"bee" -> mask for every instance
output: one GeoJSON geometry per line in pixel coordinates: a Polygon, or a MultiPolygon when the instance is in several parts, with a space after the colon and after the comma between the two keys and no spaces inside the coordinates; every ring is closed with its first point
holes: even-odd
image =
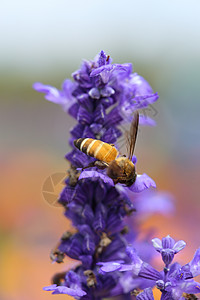
{"type": "Polygon", "coordinates": [[[127,186],[131,186],[135,182],[137,174],[136,175],[135,166],[131,160],[133,156],[137,135],[139,120],[139,113],[135,112],[133,120],[131,124],[130,131],[127,138],[128,157],[124,156],[118,156],[118,151],[113,144],[109,144],[104,142],[100,140],[89,138],[81,138],[74,140],[74,144],[79,150],[88,155],[97,159],[97,161],[82,169],[96,166],[103,169],[107,167],[107,175],[113,180],[114,184],[121,183],[127,186]]]}

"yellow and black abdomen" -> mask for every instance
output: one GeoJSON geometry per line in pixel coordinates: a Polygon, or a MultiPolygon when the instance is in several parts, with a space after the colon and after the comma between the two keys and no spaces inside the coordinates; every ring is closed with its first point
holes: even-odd
{"type": "Polygon", "coordinates": [[[118,153],[117,149],[113,146],[109,144],[102,141],[90,138],[80,138],[76,140],[74,140],[74,144],[79,150],[88,155],[92,157],[94,157],[98,160],[108,163],[109,163],[117,158],[118,153]]]}

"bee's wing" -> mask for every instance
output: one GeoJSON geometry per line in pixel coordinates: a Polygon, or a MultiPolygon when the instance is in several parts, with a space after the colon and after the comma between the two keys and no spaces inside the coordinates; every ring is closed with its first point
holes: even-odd
{"type": "Polygon", "coordinates": [[[138,130],[139,118],[139,114],[137,110],[134,114],[133,121],[132,121],[129,133],[127,135],[127,147],[128,157],[131,161],[133,155],[136,142],[137,134],[138,130]]]}

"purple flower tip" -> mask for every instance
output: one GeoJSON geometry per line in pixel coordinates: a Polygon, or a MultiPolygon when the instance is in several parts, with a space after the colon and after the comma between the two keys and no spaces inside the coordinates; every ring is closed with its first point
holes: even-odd
{"type": "Polygon", "coordinates": [[[101,271],[108,273],[106,272],[112,272],[120,269],[121,267],[121,263],[123,263],[123,261],[112,261],[108,262],[99,262],[96,264],[101,266],[100,270],[101,268],[101,271]]]}
{"type": "Polygon", "coordinates": [[[184,248],[186,244],[185,242],[181,240],[175,243],[175,240],[168,235],[164,238],[162,238],[162,242],[159,238],[156,238],[152,239],[152,242],[155,249],[160,253],[161,253],[162,257],[163,260],[166,265],[169,265],[172,261],[174,257],[174,255],[180,251],[184,248]]]}
{"type": "Polygon", "coordinates": [[[86,293],[86,292],[82,290],[81,289],[76,287],[76,289],[69,288],[65,286],[58,286],[55,284],[48,286],[43,288],[43,290],[48,291],[52,291],[52,294],[67,294],[71,296],[77,297],[81,297],[87,294],[86,293]]]}
{"type": "Polygon", "coordinates": [[[109,185],[114,186],[113,180],[109,177],[108,176],[96,171],[84,171],[80,174],[79,179],[79,180],[89,178],[98,178],[102,179],[105,183],[111,184],[109,185]]]}
{"type": "Polygon", "coordinates": [[[144,190],[149,188],[151,187],[156,188],[156,184],[153,179],[151,179],[148,175],[144,173],[144,174],[141,175],[137,175],[135,183],[131,186],[128,188],[133,192],[138,193],[144,191],[144,190]]]}

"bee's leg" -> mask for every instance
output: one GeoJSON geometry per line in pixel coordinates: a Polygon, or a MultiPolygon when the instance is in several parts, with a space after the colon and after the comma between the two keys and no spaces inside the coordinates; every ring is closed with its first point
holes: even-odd
{"type": "Polygon", "coordinates": [[[99,160],[95,161],[95,166],[99,168],[100,169],[104,169],[108,167],[108,164],[102,161],[97,161],[99,160]]]}
{"type": "Polygon", "coordinates": [[[95,161],[93,162],[92,162],[88,165],[82,168],[82,170],[93,167],[97,166],[95,165],[96,161],[95,161]]]}
{"type": "Polygon", "coordinates": [[[100,169],[104,169],[109,166],[108,165],[108,164],[102,161],[97,161],[99,160],[92,162],[88,165],[82,168],[82,170],[89,168],[96,167],[98,167],[100,169]]]}
{"type": "Polygon", "coordinates": [[[112,179],[115,185],[116,184],[119,182],[118,178],[117,177],[116,179],[112,179]]]}

